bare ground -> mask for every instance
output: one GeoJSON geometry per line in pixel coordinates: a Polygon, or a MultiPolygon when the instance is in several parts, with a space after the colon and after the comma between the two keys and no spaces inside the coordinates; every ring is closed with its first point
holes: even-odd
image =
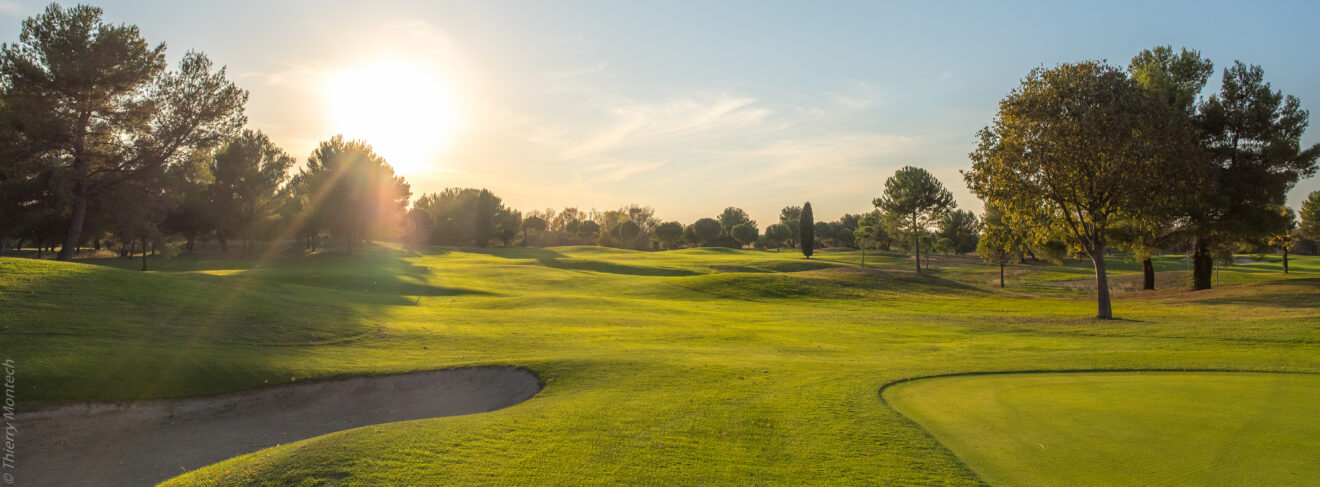
{"type": "Polygon", "coordinates": [[[216,396],[197,398],[66,405],[22,413],[16,421],[21,437],[15,480],[19,486],[131,486],[152,485],[183,473],[245,453],[342,430],[382,423],[485,412],[514,405],[529,399],[542,389],[537,377],[525,369],[513,367],[473,367],[331,381],[290,384],[216,396]]]}

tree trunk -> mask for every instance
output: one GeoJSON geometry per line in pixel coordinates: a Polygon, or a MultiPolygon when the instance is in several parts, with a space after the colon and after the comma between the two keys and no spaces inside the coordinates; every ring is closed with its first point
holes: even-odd
{"type": "Polygon", "coordinates": [[[1287,274],[1289,269],[1288,268],[1288,249],[1286,245],[1285,245],[1282,250],[1283,262],[1282,260],[1284,274],[1287,274]]]}
{"type": "Polygon", "coordinates": [[[58,260],[65,261],[71,261],[74,256],[74,250],[80,238],[86,216],[89,198],[85,191],[80,191],[75,200],[74,205],[74,209],[63,245],[57,257],[58,260]]]}
{"type": "Polygon", "coordinates": [[[44,239],[39,237],[36,241],[37,253],[36,258],[41,259],[43,255],[44,247],[44,239]]]}
{"type": "Polygon", "coordinates": [[[217,233],[216,239],[221,249],[222,254],[228,254],[229,250],[228,245],[227,237],[219,233],[217,233]]]}
{"type": "Polygon", "coordinates": [[[1106,264],[1104,259],[1103,252],[1098,250],[1093,253],[1092,258],[1096,274],[1097,294],[1097,318],[1102,319],[1113,319],[1110,296],[1107,278],[1106,264]]]}
{"type": "Polygon", "coordinates": [[[142,262],[141,271],[147,271],[147,239],[148,238],[144,237],[141,239],[142,243],[142,262]]]}
{"type": "Polygon", "coordinates": [[[1211,284],[1213,269],[1213,258],[1209,255],[1208,242],[1198,238],[1193,259],[1193,290],[1202,290],[1211,289],[1211,284]]]}
{"type": "Polygon", "coordinates": [[[914,232],[914,248],[916,268],[917,273],[921,275],[921,261],[920,242],[918,233],[914,232]]]}
{"type": "Polygon", "coordinates": [[[1153,259],[1147,258],[1142,261],[1143,269],[1143,290],[1155,290],[1155,273],[1152,260],[1153,259]]]}
{"type": "Polygon", "coordinates": [[[1001,261],[999,265],[1000,282],[999,283],[1000,287],[1003,288],[1005,287],[1005,272],[1004,270],[1005,264],[1001,261]]]}

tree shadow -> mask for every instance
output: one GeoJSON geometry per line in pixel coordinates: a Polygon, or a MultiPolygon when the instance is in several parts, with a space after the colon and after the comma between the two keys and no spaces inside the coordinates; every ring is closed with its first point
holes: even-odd
{"type": "Polygon", "coordinates": [[[697,275],[701,273],[690,270],[658,267],[639,266],[592,260],[568,258],[554,258],[547,257],[536,259],[541,265],[552,268],[564,270],[582,271],[639,276],[659,276],[668,277],[697,275]]]}

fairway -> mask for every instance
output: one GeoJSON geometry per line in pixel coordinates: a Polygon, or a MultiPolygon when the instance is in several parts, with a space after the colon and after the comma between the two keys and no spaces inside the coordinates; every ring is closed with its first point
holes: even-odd
{"type": "MultiPolygon", "coordinates": [[[[1098,369],[1207,369],[1320,372],[1320,258],[1299,256],[1286,276],[1270,261],[1225,268],[1222,288],[1196,293],[1176,289],[1119,295],[1114,307],[1122,321],[1096,321],[1086,290],[1054,285],[1086,276],[1089,264],[1013,266],[1005,291],[994,286],[998,269],[965,257],[935,258],[929,274],[918,277],[902,254],[868,252],[865,270],[859,252],[826,252],[807,260],[798,253],[719,249],[641,252],[591,247],[480,249],[434,248],[421,253],[378,246],[359,256],[319,255],[263,262],[193,257],[153,258],[152,272],[136,272],[134,260],[106,259],[75,263],[0,258],[0,315],[5,316],[5,347],[18,365],[18,395],[25,404],[194,397],[311,380],[487,365],[524,367],[541,378],[545,390],[520,405],[480,414],[390,423],[336,432],[247,454],[176,477],[168,485],[665,484],[866,484],[979,485],[985,480],[934,437],[886,404],[878,394],[884,385],[909,378],[966,372],[1098,369]]],[[[1225,397],[1214,381],[1185,399],[1209,404],[1225,397]]],[[[1217,478],[1257,475],[1226,459],[1217,478]]],[[[1175,258],[1161,258],[1157,268],[1176,277],[1186,267],[1175,258]]],[[[1110,265],[1121,278],[1139,271],[1139,265],[1114,258],[1110,265]]],[[[1270,401],[1277,409],[1305,402],[1270,401]]],[[[1249,388],[1238,393],[1249,399],[1261,396],[1249,388]]],[[[1174,473],[1193,476],[1194,465],[1174,473]]]]}
{"type": "Polygon", "coordinates": [[[1124,372],[1114,373],[1004,374],[941,377],[901,383],[886,389],[883,396],[894,407],[932,433],[985,480],[995,485],[1073,486],[1086,485],[1316,485],[1320,479],[1320,376],[1301,374],[1190,372],[1124,372]]]}

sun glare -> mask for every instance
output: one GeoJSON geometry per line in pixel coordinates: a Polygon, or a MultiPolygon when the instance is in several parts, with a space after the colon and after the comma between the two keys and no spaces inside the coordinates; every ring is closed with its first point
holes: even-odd
{"type": "Polygon", "coordinates": [[[365,140],[400,173],[412,173],[436,169],[434,158],[453,135],[457,117],[455,100],[448,84],[436,73],[414,64],[399,62],[384,62],[339,73],[328,80],[326,91],[331,110],[333,130],[350,138],[365,140]]]}

